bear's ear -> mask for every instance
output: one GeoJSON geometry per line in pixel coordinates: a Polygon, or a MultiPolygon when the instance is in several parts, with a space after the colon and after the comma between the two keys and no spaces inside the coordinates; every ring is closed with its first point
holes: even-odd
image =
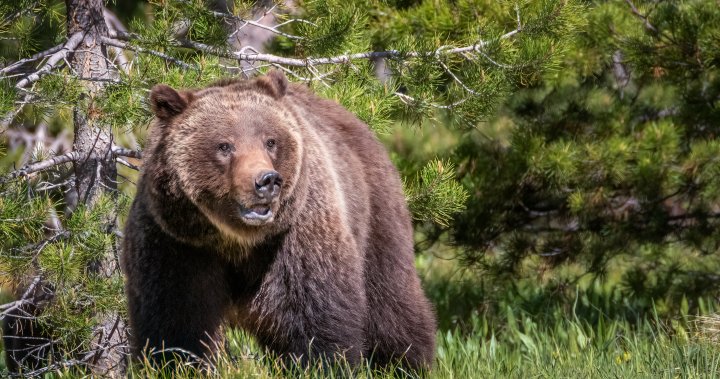
{"type": "Polygon", "coordinates": [[[271,70],[268,74],[262,77],[258,78],[256,82],[261,88],[265,90],[276,99],[282,98],[286,93],[288,85],[288,81],[285,75],[282,71],[276,70],[271,70]]]}
{"type": "Polygon", "coordinates": [[[193,96],[191,92],[187,92],[185,91],[179,92],[168,86],[163,84],[158,84],[153,87],[150,96],[150,101],[153,112],[158,118],[165,120],[169,119],[181,113],[185,110],[192,99],[193,96]]]}

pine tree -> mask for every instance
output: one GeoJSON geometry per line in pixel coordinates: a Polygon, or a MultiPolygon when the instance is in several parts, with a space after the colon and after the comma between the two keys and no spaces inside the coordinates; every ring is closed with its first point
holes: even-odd
{"type": "Polygon", "coordinates": [[[621,2],[597,2],[589,8],[588,24],[570,48],[560,69],[537,84],[512,96],[493,120],[466,134],[454,152],[462,182],[472,195],[464,212],[456,218],[451,234],[468,265],[494,275],[494,285],[502,287],[505,279],[546,277],[548,291],[575,297],[573,284],[581,278],[603,279],[615,275],[621,276],[623,295],[646,300],[648,308],[678,312],[682,297],[689,298],[691,311],[698,306],[697,297],[717,294],[720,238],[718,141],[720,78],[718,68],[720,11],[715,3],[701,1],[667,2],[629,1],[621,2]]]}
{"type": "MultiPolygon", "coordinates": [[[[96,374],[117,374],[124,354],[122,278],[116,265],[122,221],[142,154],[142,141],[151,116],[145,100],[149,87],[160,82],[179,88],[204,86],[226,76],[253,76],[272,68],[283,71],[291,80],[305,83],[322,95],[339,101],[380,134],[399,121],[411,126],[427,119],[444,119],[465,128],[488,116],[515,88],[538,80],[542,72],[558,68],[559,58],[576,26],[582,8],[572,1],[548,0],[527,2],[463,1],[304,1],[289,9],[280,4],[188,0],[164,1],[145,5],[132,2],[108,10],[100,0],[24,0],[0,5],[0,43],[2,47],[0,102],[4,135],[3,176],[0,203],[0,271],[17,285],[17,300],[0,307],[3,317],[19,322],[31,317],[38,341],[25,364],[33,375],[73,364],[89,368],[96,374]],[[122,11],[141,9],[127,26],[122,11]],[[54,356],[50,365],[34,360],[54,356]]],[[[430,160],[418,174],[406,179],[408,199],[416,218],[447,225],[452,214],[463,207],[467,192],[455,182],[453,162],[430,160]]]]}

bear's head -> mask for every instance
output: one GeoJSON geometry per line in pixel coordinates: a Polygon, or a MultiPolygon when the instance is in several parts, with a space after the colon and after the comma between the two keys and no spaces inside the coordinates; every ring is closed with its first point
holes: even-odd
{"type": "Polygon", "coordinates": [[[166,178],[145,178],[158,181],[163,188],[158,193],[162,196],[188,199],[219,231],[239,239],[255,236],[263,230],[271,230],[282,216],[284,206],[290,198],[297,183],[302,163],[302,140],[297,128],[299,122],[287,104],[288,81],[282,73],[274,71],[267,75],[251,81],[225,81],[204,89],[192,91],[178,91],[165,85],[156,85],[151,92],[150,101],[156,120],[150,139],[149,169],[145,171],[146,176],[155,173],[166,178]]]}

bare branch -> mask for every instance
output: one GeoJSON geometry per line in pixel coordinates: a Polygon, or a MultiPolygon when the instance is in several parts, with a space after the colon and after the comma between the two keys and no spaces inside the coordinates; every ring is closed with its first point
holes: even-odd
{"type": "Polygon", "coordinates": [[[117,146],[113,146],[112,151],[115,156],[121,156],[139,159],[142,159],[142,155],[141,151],[129,149],[117,146]]]}
{"type": "Polygon", "coordinates": [[[64,59],[70,52],[74,51],[83,39],[83,33],[79,32],[72,35],[66,42],[60,50],[52,54],[44,66],[34,73],[17,83],[15,87],[21,89],[35,82],[48,73],[56,66],[58,62],[64,59]]]}
{"type": "MultiPolygon", "coordinates": [[[[283,57],[270,54],[230,52],[203,43],[187,40],[179,40],[181,46],[195,49],[210,54],[222,57],[241,60],[249,62],[264,62],[288,66],[307,67],[319,65],[342,64],[346,64],[356,60],[368,60],[386,58],[386,59],[399,58],[434,57],[440,55],[451,55],[474,51],[480,53],[480,49],[488,45],[491,41],[479,41],[472,45],[450,49],[444,48],[429,52],[408,51],[392,50],[373,52],[366,52],[329,57],[313,58],[309,57],[304,59],[283,57]]],[[[520,32],[522,29],[516,29],[499,37],[501,39],[506,39],[511,37],[520,32]]]]}
{"type": "Polygon", "coordinates": [[[0,319],[2,319],[13,311],[18,309],[24,304],[29,302],[28,299],[32,293],[35,289],[35,287],[39,284],[41,280],[41,276],[36,276],[21,297],[21,298],[16,301],[2,305],[0,308],[3,312],[0,312],[0,319]]]}
{"type": "MultiPolygon", "coordinates": [[[[212,55],[251,62],[264,62],[272,64],[279,64],[288,66],[305,67],[315,65],[346,64],[356,60],[364,60],[401,58],[434,57],[438,55],[450,55],[471,52],[478,52],[492,41],[482,40],[472,45],[454,48],[443,47],[434,51],[427,52],[391,50],[375,52],[366,52],[340,55],[331,57],[313,58],[309,57],[304,59],[284,57],[270,54],[236,52],[232,52],[195,41],[181,39],[177,41],[180,46],[199,50],[212,55]]],[[[116,31],[109,34],[113,37],[125,41],[141,38],[136,34],[116,31]]],[[[508,39],[521,32],[523,28],[518,28],[499,36],[500,40],[508,39]]]]}
{"type": "MultiPolygon", "coordinates": [[[[409,106],[416,106],[423,103],[422,101],[414,98],[410,96],[399,92],[395,92],[394,95],[398,97],[400,101],[409,106]]],[[[452,109],[457,106],[467,101],[471,97],[466,97],[450,104],[444,105],[433,103],[424,103],[427,105],[434,108],[441,109],[452,109]]]]}
{"type": "Polygon", "coordinates": [[[116,162],[125,166],[131,169],[136,171],[140,171],[140,167],[137,166],[131,163],[120,157],[116,157],[116,162]]]}
{"type": "Polygon", "coordinates": [[[5,74],[11,72],[15,70],[26,63],[32,62],[44,58],[61,50],[64,46],[64,44],[61,44],[50,48],[46,50],[35,54],[30,57],[22,59],[7,66],[1,69],[0,70],[0,74],[5,74]]]}
{"type": "Polygon", "coordinates": [[[303,19],[290,19],[288,20],[278,24],[274,27],[279,27],[292,23],[298,22],[300,23],[304,23],[317,27],[317,24],[314,23],[310,21],[303,19]]]}
{"type": "MultiPolygon", "coordinates": [[[[289,69],[277,64],[269,64],[269,65],[285,72],[297,79],[304,82],[310,82],[316,80],[320,80],[323,84],[327,85],[323,80],[323,79],[336,73],[340,70],[339,69],[335,69],[325,73],[320,74],[317,70],[312,73],[314,77],[305,77],[300,75],[289,69]]],[[[266,66],[263,65],[259,67],[266,66]]]]}
{"type": "MultiPolygon", "coordinates": [[[[108,30],[118,30],[127,31],[127,30],[120,20],[117,17],[117,16],[105,7],[103,7],[103,16],[108,30]]],[[[127,74],[129,71],[129,63],[126,58],[121,48],[117,47],[113,47],[112,50],[114,52],[115,58],[121,70],[127,74]]]]}
{"type": "MultiPolygon", "coordinates": [[[[457,83],[464,89],[468,92],[473,95],[477,95],[476,91],[470,88],[456,76],[444,62],[438,57],[438,62],[447,74],[451,76],[456,83],[457,83]]],[[[440,52],[440,49],[438,49],[438,56],[440,52]]]]}
{"type": "MultiPolygon", "coordinates": [[[[310,57],[303,59],[277,56],[277,55],[253,52],[247,53],[247,48],[234,52],[229,51],[202,43],[185,39],[178,39],[179,46],[195,49],[216,56],[250,62],[262,62],[274,65],[279,65],[309,68],[318,65],[347,64],[357,60],[366,60],[406,58],[416,58],[421,57],[438,59],[443,56],[473,52],[482,54],[486,59],[490,58],[481,50],[492,41],[482,40],[472,45],[453,48],[445,46],[429,52],[391,50],[340,55],[331,57],[314,58],[310,57]]],[[[139,39],[139,35],[117,31],[110,34],[115,38],[126,40],[139,39]]],[[[512,37],[522,31],[518,12],[518,28],[499,36],[500,41],[512,37]]],[[[490,59],[492,63],[502,68],[513,68],[494,61],[490,59]]]]}
{"type": "Polygon", "coordinates": [[[79,152],[74,151],[65,154],[56,156],[49,159],[31,164],[12,172],[0,181],[1,182],[6,182],[21,177],[27,176],[33,173],[44,171],[58,165],[79,160],[81,158],[79,152]]]}
{"type": "Polygon", "coordinates": [[[122,49],[134,51],[140,53],[144,53],[156,56],[164,59],[172,63],[184,68],[189,69],[199,70],[199,67],[189,64],[178,59],[163,53],[157,51],[136,46],[133,46],[121,41],[103,36],[101,40],[104,44],[122,49]]]}

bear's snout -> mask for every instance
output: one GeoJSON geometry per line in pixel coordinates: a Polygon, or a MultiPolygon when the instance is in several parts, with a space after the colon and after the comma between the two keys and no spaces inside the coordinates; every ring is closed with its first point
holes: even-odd
{"type": "Polygon", "coordinates": [[[282,179],[279,174],[279,173],[273,170],[267,170],[259,173],[255,179],[255,193],[261,198],[271,200],[278,196],[279,194],[282,183],[282,179]]]}

